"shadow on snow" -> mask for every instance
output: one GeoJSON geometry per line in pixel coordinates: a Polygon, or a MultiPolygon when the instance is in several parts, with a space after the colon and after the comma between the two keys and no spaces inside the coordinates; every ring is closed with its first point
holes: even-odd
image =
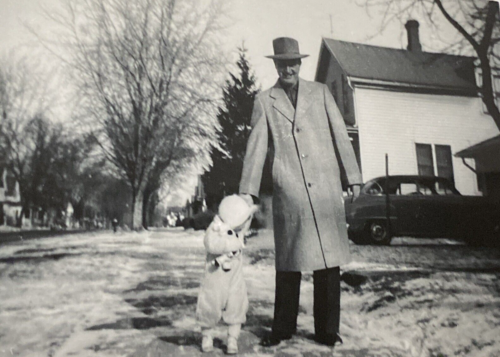
{"type": "Polygon", "coordinates": [[[88,331],[105,330],[110,329],[114,330],[133,329],[142,330],[154,328],[167,326],[171,326],[172,322],[168,319],[164,318],[159,318],[139,317],[134,318],[130,318],[122,319],[112,323],[97,325],[91,327],[87,329],[88,331]]]}

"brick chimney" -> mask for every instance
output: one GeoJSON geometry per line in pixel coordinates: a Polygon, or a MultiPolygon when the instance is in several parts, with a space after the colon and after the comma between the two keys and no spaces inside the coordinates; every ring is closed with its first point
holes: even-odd
{"type": "Polygon", "coordinates": [[[407,30],[408,44],[407,48],[409,51],[418,53],[422,52],[422,47],[419,38],[419,25],[418,21],[414,20],[408,20],[405,26],[407,30]]]}

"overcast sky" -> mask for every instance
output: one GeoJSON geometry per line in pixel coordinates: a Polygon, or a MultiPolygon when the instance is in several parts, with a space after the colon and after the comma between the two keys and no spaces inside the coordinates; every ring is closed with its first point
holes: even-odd
{"type": "Polygon", "coordinates": [[[401,48],[406,47],[406,38],[400,24],[396,23],[381,35],[377,35],[380,24],[380,12],[374,11],[368,14],[364,8],[357,6],[355,0],[310,0],[306,1],[296,0],[234,0],[233,5],[233,14],[235,21],[233,39],[235,43],[244,39],[247,48],[258,77],[264,89],[273,84],[277,78],[273,64],[271,60],[263,57],[272,53],[272,39],[283,36],[292,37],[298,40],[301,52],[309,54],[308,58],[304,59],[301,70],[301,76],[305,79],[313,80],[315,74],[322,37],[328,37],[346,41],[366,43],[382,46],[401,48]]]}
{"type": "MultiPolygon", "coordinates": [[[[272,40],[277,37],[287,36],[296,38],[299,42],[301,52],[311,55],[303,61],[301,76],[313,81],[322,37],[329,37],[342,40],[398,48],[406,48],[406,37],[402,23],[395,23],[381,34],[377,35],[380,22],[380,12],[375,10],[368,14],[365,9],[356,5],[360,0],[228,0],[229,15],[232,19],[232,25],[226,35],[228,49],[234,49],[244,41],[250,61],[259,82],[264,89],[272,85],[277,77],[271,60],[263,57],[272,53],[272,40]]],[[[33,37],[25,28],[26,23],[44,32],[53,25],[41,15],[41,8],[56,9],[61,0],[0,0],[0,52],[5,52],[17,46],[34,46],[33,37]]],[[[435,50],[439,47],[434,36],[422,25],[420,29],[424,50],[435,50]]]]}
{"type": "MultiPolygon", "coordinates": [[[[406,34],[402,23],[396,22],[382,33],[378,33],[380,22],[380,10],[372,10],[369,15],[365,9],[356,5],[356,1],[360,2],[363,0],[227,0],[229,13],[232,24],[225,36],[224,42],[230,50],[234,50],[244,42],[251,66],[261,87],[265,89],[274,84],[277,78],[272,60],[263,57],[273,53],[272,40],[277,37],[286,36],[298,39],[301,52],[311,56],[303,60],[300,77],[310,80],[314,79],[322,37],[328,37],[341,40],[397,48],[406,48],[406,34]]],[[[26,23],[39,32],[48,33],[53,25],[42,15],[42,7],[49,10],[57,8],[61,0],[0,0],[0,54],[9,52],[12,48],[21,47],[29,50],[37,45],[34,37],[26,28],[26,23]]],[[[439,42],[421,20],[420,33],[424,50],[434,51],[440,48],[439,42]]],[[[444,31],[452,32],[445,25],[444,31]]],[[[32,52],[36,57],[36,51],[32,52]]]]}

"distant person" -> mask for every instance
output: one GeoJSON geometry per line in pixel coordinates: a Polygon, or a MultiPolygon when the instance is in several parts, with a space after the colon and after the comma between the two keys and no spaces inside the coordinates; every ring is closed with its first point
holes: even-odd
{"type": "Polygon", "coordinates": [[[118,232],[117,231],[118,223],[118,221],[115,217],[112,221],[112,224],[114,233],[118,232]]]}
{"type": "Polygon", "coordinates": [[[276,291],[272,333],[262,339],[261,346],[272,346],[291,338],[296,331],[301,277],[302,271],[313,271],[315,338],[317,342],[331,346],[341,341],[339,333],[340,311],[340,273],[339,266],[351,261],[346,227],[341,177],[341,169],[345,173],[354,195],[358,196],[361,176],[344,121],[329,90],[324,84],[307,81],[299,78],[301,59],[308,56],[299,52],[298,42],[291,38],[281,37],[273,41],[274,55],[266,56],[273,59],[279,78],[273,87],[256,95],[251,122],[252,129],[247,145],[239,191],[250,205],[258,197],[264,163],[269,149],[273,175],[273,212],[276,266],[276,291]]]}

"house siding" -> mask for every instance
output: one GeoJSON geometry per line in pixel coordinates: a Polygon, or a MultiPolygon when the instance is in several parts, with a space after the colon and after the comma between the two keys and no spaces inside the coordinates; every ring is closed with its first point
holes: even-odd
{"type": "Polygon", "coordinates": [[[21,213],[20,194],[19,185],[15,178],[4,169],[0,169],[0,224],[4,225],[8,224],[12,225],[16,224],[17,219],[21,213]]]}
{"type": "MultiPolygon", "coordinates": [[[[355,110],[359,133],[361,160],[364,181],[379,176],[385,175],[385,153],[389,155],[389,173],[393,175],[418,174],[418,170],[415,144],[450,145],[453,154],[476,143],[498,135],[498,130],[492,119],[483,113],[480,98],[430,94],[396,92],[378,89],[356,87],[354,91],[355,110]]],[[[476,175],[462,163],[462,159],[453,157],[453,169],[456,188],[464,195],[479,195],[476,175]]],[[[474,165],[473,160],[468,160],[468,164],[474,165]]]]}

